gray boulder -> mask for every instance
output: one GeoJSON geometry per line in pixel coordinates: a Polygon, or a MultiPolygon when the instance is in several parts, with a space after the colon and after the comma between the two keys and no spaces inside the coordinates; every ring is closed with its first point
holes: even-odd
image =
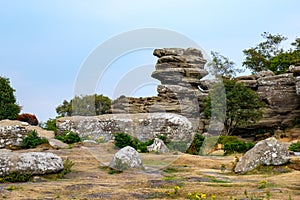
{"type": "Polygon", "coordinates": [[[50,146],[51,146],[56,149],[61,149],[70,147],[69,146],[69,145],[59,140],[52,138],[48,140],[50,141],[49,142],[50,146]]]}
{"type": "Polygon", "coordinates": [[[3,177],[13,173],[30,173],[33,175],[41,175],[45,174],[56,173],[63,169],[64,168],[62,160],[60,157],[52,153],[37,152],[25,153],[21,153],[5,152],[1,154],[0,159],[0,177],[3,177]]]}
{"type": "Polygon", "coordinates": [[[127,169],[134,168],[142,168],[142,161],[140,156],[138,152],[133,148],[129,146],[126,146],[118,151],[114,156],[109,165],[109,167],[115,169],[119,171],[123,171],[127,169]]]}
{"type": "Polygon", "coordinates": [[[261,165],[281,165],[286,163],[290,161],[289,153],[287,147],[282,144],[277,140],[273,137],[272,137],[265,140],[259,142],[243,156],[237,164],[235,168],[235,172],[238,173],[244,173],[252,170],[261,165]]]}
{"type": "Polygon", "coordinates": [[[147,146],[147,150],[150,152],[154,152],[167,153],[169,150],[162,140],[158,138],[155,138],[153,144],[149,146],[147,146]]]}

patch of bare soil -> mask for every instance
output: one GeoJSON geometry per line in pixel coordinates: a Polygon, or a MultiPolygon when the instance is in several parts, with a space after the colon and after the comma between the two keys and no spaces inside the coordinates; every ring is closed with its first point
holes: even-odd
{"type": "Polygon", "coordinates": [[[115,173],[108,168],[102,167],[109,163],[116,150],[111,143],[102,143],[104,144],[86,146],[78,145],[70,149],[65,149],[59,150],[49,149],[44,151],[55,153],[64,159],[68,158],[75,163],[70,174],[67,174],[64,179],[56,180],[47,180],[43,182],[11,183],[0,184],[0,199],[28,200],[41,199],[121,199],[188,199],[188,194],[191,193],[205,194],[207,199],[214,197],[219,200],[234,198],[241,199],[267,199],[269,194],[271,200],[288,200],[290,196],[292,200],[300,200],[300,171],[296,170],[300,165],[300,159],[294,157],[289,167],[282,166],[284,169],[288,169],[286,173],[266,173],[253,175],[238,175],[231,173],[232,162],[235,160],[235,156],[228,156],[224,157],[220,156],[210,157],[172,153],[166,154],[141,154],[145,168],[144,170],[132,170],[121,173],[115,173]]]}

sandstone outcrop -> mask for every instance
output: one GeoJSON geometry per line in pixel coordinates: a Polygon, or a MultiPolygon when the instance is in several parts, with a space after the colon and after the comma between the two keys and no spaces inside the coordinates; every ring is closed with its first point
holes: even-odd
{"type": "Polygon", "coordinates": [[[244,173],[252,170],[261,165],[281,165],[286,163],[290,160],[289,153],[287,147],[282,144],[273,137],[259,142],[243,156],[237,164],[235,168],[235,172],[238,173],[244,173]]]}
{"type": "Polygon", "coordinates": [[[155,49],[153,54],[159,58],[155,66],[156,70],[152,73],[152,77],[157,79],[162,83],[157,87],[158,97],[134,98],[123,96],[114,101],[113,104],[112,113],[140,113],[159,112],[176,113],[187,117],[192,123],[195,130],[198,129],[201,106],[199,100],[203,99],[207,94],[200,91],[198,86],[202,84],[200,80],[209,73],[204,68],[206,61],[203,57],[201,51],[193,48],[184,49],[180,48],[166,48],[162,49],[155,49]]]}
{"type": "Polygon", "coordinates": [[[110,168],[120,171],[123,171],[127,169],[136,168],[142,168],[142,160],[138,152],[133,148],[129,146],[126,146],[118,151],[114,156],[109,165],[110,168]]]}
{"type": "Polygon", "coordinates": [[[7,152],[2,152],[0,156],[0,177],[3,177],[9,175],[13,173],[17,173],[26,174],[30,173],[33,175],[41,175],[53,173],[57,173],[58,172],[64,168],[62,160],[60,157],[52,153],[37,152],[27,153],[17,153],[6,151],[7,152]]]}
{"type": "Polygon", "coordinates": [[[14,120],[3,120],[1,121],[0,122],[0,149],[3,148],[12,146],[13,147],[20,147],[22,146],[23,138],[27,136],[28,132],[35,130],[36,130],[39,136],[41,137],[48,138],[46,139],[54,138],[54,132],[52,131],[43,130],[42,128],[36,126],[32,126],[25,122],[18,121],[14,120]]]}
{"type": "Polygon", "coordinates": [[[162,134],[166,134],[168,139],[175,141],[186,141],[189,143],[191,142],[193,135],[191,122],[186,118],[180,115],[175,114],[171,113],[142,113],[138,114],[109,114],[89,117],[85,116],[81,116],[65,117],[57,119],[57,127],[60,133],[66,130],[77,133],[81,137],[87,137],[96,141],[99,137],[103,137],[103,141],[114,140],[114,133],[120,132],[124,132],[132,136],[137,138],[142,141],[146,141],[155,138],[162,134]]]}

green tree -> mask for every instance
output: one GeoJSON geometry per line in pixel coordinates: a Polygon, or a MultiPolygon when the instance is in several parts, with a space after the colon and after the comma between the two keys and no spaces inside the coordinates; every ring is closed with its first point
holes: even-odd
{"type": "Polygon", "coordinates": [[[210,69],[210,73],[214,75],[221,76],[229,78],[233,78],[234,77],[239,73],[243,72],[245,70],[237,68],[235,63],[228,58],[222,55],[218,52],[216,52],[212,51],[211,53],[212,59],[210,63],[209,64],[210,69]]]}
{"type": "Polygon", "coordinates": [[[255,47],[249,49],[245,49],[243,52],[245,56],[245,61],[244,59],[243,65],[255,72],[269,69],[270,70],[277,74],[285,73],[290,65],[300,64],[300,38],[296,38],[295,42],[292,43],[293,48],[285,51],[280,45],[283,41],[287,40],[287,38],[279,34],[275,35],[269,34],[271,33],[264,32],[261,36],[266,40],[262,42],[255,47]]]}
{"type": "Polygon", "coordinates": [[[101,95],[94,94],[94,95],[79,96],[75,96],[73,99],[68,102],[67,100],[64,100],[62,105],[60,105],[56,108],[56,112],[61,116],[68,116],[77,115],[88,116],[99,115],[108,113],[108,112],[111,107],[111,101],[108,97],[101,95]]]}
{"type": "Polygon", "coordinates": [[[0,77],[0,120],[7,119],[16,119],[20,111],[20,105],[19,107],[16,103],[16,99],[14,95],[14,91],[16,91],[10,86],[10,82],[9,79],[2,77],[0,77]]]}
{"type": "Polygon", "coordinates": [[[226,131],[229,136],[239,127],[252,125],[257,122],[262,117],[262,113],[261,109],[263,104],[257,94],[252,90],[248,88],[242,83],[237,82],[236,80],[224,79],[222,83],[217,83],[212,87],[208,96],[205,100],[204,115],[205,117],[210,118],[213,116],[216,120],[224,121],[224,126],[226,131]],[[224,103],[224,97],[222,94],[226,95],[226,103],[224,103]],[[225,89],[225,93],[221,91],[225,89]]]}

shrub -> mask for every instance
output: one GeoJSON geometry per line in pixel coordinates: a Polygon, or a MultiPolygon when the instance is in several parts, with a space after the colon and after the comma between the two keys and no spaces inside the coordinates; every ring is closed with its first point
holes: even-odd
{"type": "Polygon", "coordinates": [[[11,182],[26,182],[30,180],[31,180],[32,176],[33,176],[32,173],[23,173],[15,172],[13,173],[8,175],[4,177],[0,178],[0,183],[11,182]]]}
{"type": "Polygon", "coordinates": [[[31,125],[35,125],[34,126],[38,125],[39,122],[38,121],[37,117],[34,115],[27,113],[23,113],[25,114],[18,115],[16,119],[17,120],[21,121],[26,122],[31,125]]]}
{"type": "Polygon", "coordinates": [[[300,152],[300,142],[296,142],[298,143],[294,143],[289,146],[289,150],[292,151],[296,152],[300,152]]]}
{"type": "Polygon", "coordinates": [[[39,145],[42,144],[47,144],[48,142],[48,140],[44,138],[40,138],[35,130],[34,130],[30,132],[29,132],[25,138],[23,139],[22,146],[23,149],[34,148],[39,145]]]}
{"type": "Polygon", "coordinates": [[[199,155],[199,153],[200,149],[203,144],[203,142],[205,139],[206,138],[202,135],[198,134],[196,134],[190,146],[186,151],[186,153],[194,155],[199,155]]]}
{"type": "Polygon", "coordinates": [[[14,95],[14,91],[15,91],[10,85],[9,79],[5,78],[0,76],[0,120],[7,119],[16,119],[20,111],[20,105],[19,107],[16,103],[16,99],[14,95]]]}
{"type": "Polygon", "coordinates": [[[225,145],[226,143],[231,142],[238,141],[238,138],[235,136],[220,136],[217,143],[225,145]]]}
{"type": "Polygon", "coordinates": [[[153,139],[149,140],[145,142],[142,142],[136,138],[133,138],[128,134],[121,132],[117,133],[114,134],[115,138],[114,143],[116,147],[121,148],[128,146],[130,146],[134,148],[136,150],[142,153],[146,153],[148,152],[147,147],[153,143],[153,139]]]}
{"type": "Polygon", "coordinates": [[[81,140],[81,138],[77,135],[79,134],[69,131],[64,131],[63,134],[55,136],[55,139],[57,139],[63,142],[68,144],[72,144],[78,142],[82,141],[81,140]]]}
{"type": "Polygon", "coordinates": [[[225,155],[228,155],[234,153],[244,153],[251,149],[253,146],[254,148],[254,143],[250,142],[246,142],[237,140],[238,141],[226,142],[224,145],[224,151],[225,155]]]}
{"type": "Polygon", "coordinates": [[[56,119],[53,119],[49,118],[47,122],[45,124],[44,129],[47,130],[51,130],[55,132],[55,133],[59,132],[57,130],[56,123],[56,119]]]}
{"type": "Polygon", "coordinates": [[[61,178],[65,177],[63,176],[71,172],[72,171],[71,168],[73,167],[74,163],[70,160],[67,158],[67,159],[63,161],[64,168],[61,172],[57,174],[57,178],[61,179],[61,178]]]}

